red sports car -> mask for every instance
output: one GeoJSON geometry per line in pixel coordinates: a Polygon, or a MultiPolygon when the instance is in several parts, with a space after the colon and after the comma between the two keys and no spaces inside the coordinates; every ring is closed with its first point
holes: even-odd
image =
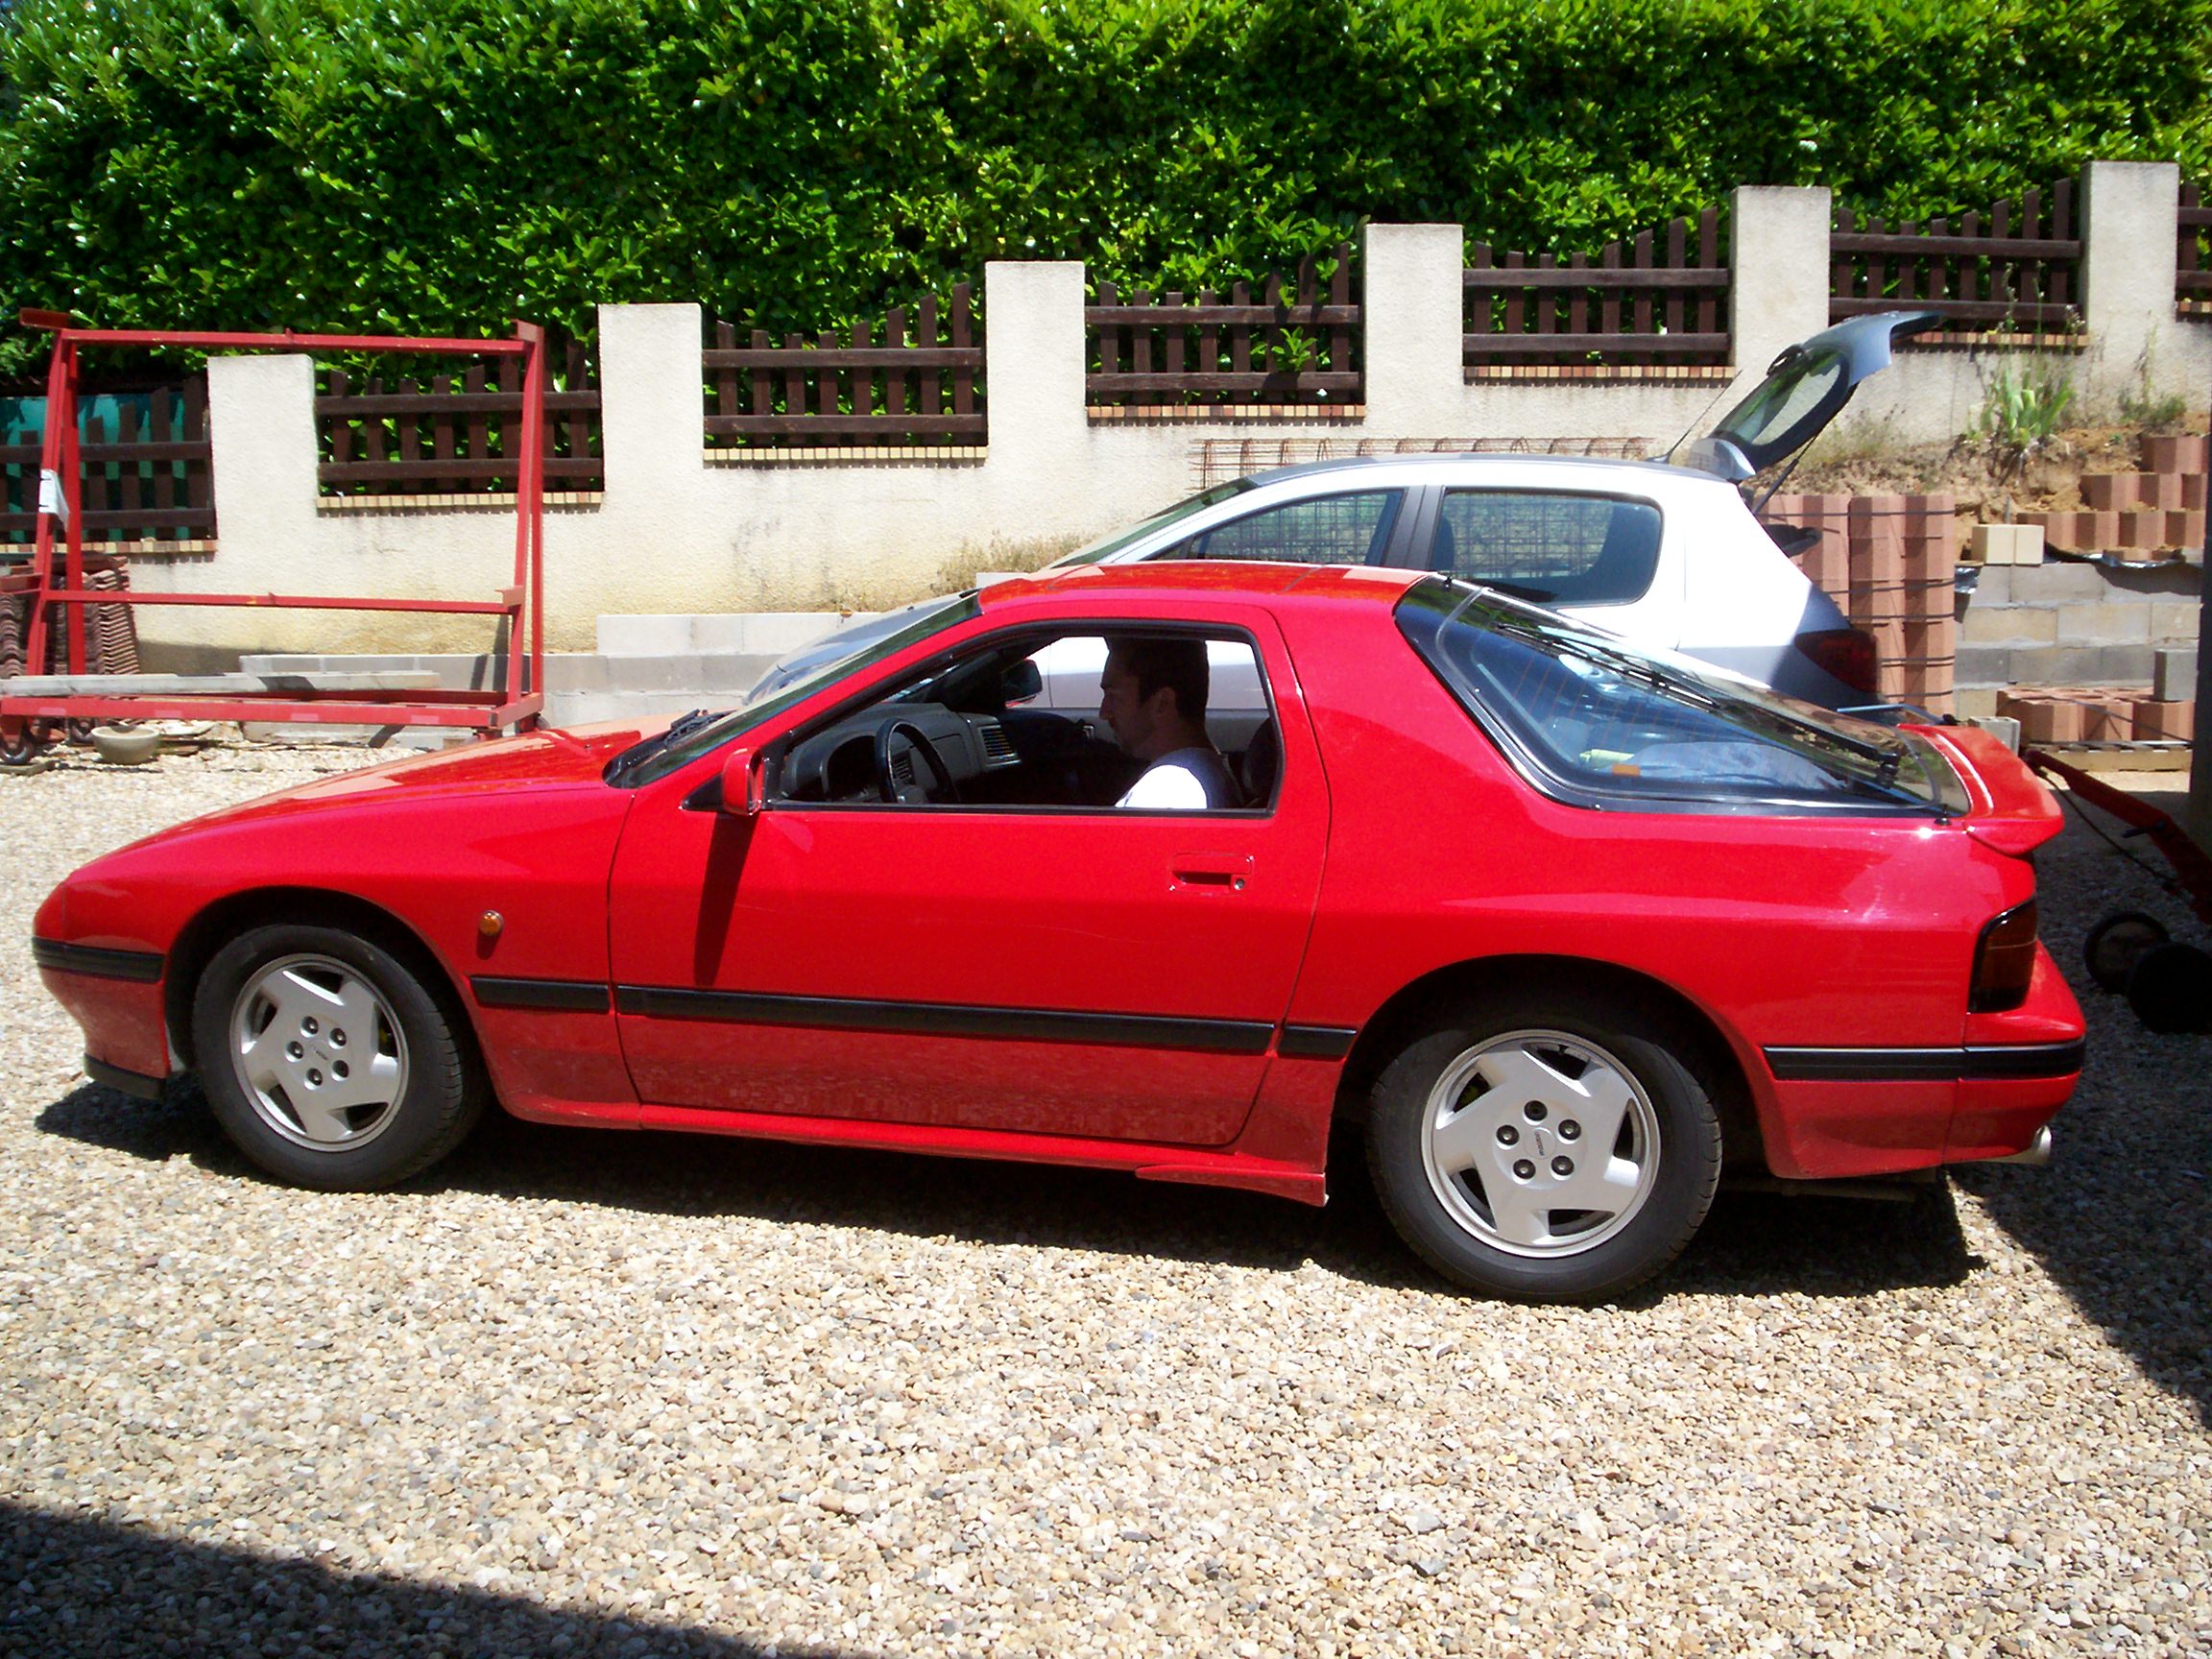
{"type": "Polygon", "coordinates": [[[244,1154],[283,1180],[334,1190],[397,1183],[452,1149],[489,1099],[534,1121],[699,1131],[1091,1166],[1323,1202],[1333,1122],[1358,1121],[1382,1198],[1411,1247],[1459,1285],[1513,1296],[1580,1300],[1617,1293],[1666,1266],[1700,1225],[1725,1164],[1791,1179],[1870,1176],[2034,1151],[2082,1066],[2082,1018],[2037,934],[2032,850],[2060,827],[2054,799],[2006,749],[1974,729],[1868,727],[1623,643],[1482,588],[1404,571],[1190,564],[1092,568],[928,603],[856,625],[809,675],[766,680],[742,707],[659,731],[544,732],[324,781],[180,826],[97,860],[64,881],[38,912],[35,950],[49,988],[84,1028],[93,1077],[148,1095],[189,1070],[244,1154]],[[1037,654],[1072,637],[1105,644],[1100,717],[1037,707],[1037,654]],[[1223,677],[1238,681],[1231,714],[1208,709],[1223,677]]]}

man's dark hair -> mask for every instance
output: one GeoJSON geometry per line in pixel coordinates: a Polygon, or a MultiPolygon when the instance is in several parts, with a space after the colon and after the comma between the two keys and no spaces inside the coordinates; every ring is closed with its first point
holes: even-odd
{"type": "Polygon", "coordinates": [[[1203,720],[1209,698],[1209,667],[1206,641],[1189,637],[1122,636],[1108,638],[1108,661],[1120,663],[1136,680],[1140,701],[1147,700],[1164,685],[1174,691],[1179,714],[1189,720],[1203,720]]]}

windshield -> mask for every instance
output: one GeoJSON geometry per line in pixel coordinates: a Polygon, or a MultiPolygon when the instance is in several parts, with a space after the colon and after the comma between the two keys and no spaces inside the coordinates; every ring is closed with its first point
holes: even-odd
{"type": "Polygon", "coordinates": [[[1436,580],[1411,589],[1397,608],[1401,632],[1467,708],[1505,734],[1533,768],[1571,794],[1706,805],[1872,806],[1963,812],[1967,804],[1955,774],[1925,741],[1711,673],[1681,659],[1654,656],[1484,589],[1436,580]]]}
{"type": "Polygon", "coordinates": [[[1134,525],[1121,529],[1054,561],[1050,568],[1097,564],[1154,532],[1256,487],[1250,478],[1238,478],[1213,487],[1134,525]]]}
{"type": "Polygon", "coordinates": [[[614,757],[604,775],[608,782],[636,786],[663,777],[784,709],[795,706],[838,678],[893,656],[919,641],[980,614],[978,594],[973,590],[951,597],[936,597],[853,622],[789,656],[768,672],[734,708],[703,724],[686,727],[682,722],[614,757]]]}

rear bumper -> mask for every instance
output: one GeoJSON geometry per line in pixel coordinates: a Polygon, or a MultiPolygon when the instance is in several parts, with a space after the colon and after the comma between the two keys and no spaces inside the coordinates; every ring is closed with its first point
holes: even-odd
{"type": "Polygon", "coordinates": [[[1965,1044],[1949,1047],[1806,1047],[1776,1046],[1762,1050],[1771,1078],[1773,1111],[1763,1122],[1768,1166],[1775,1175],[1791,1179],[1825,1179],[1895,1173],[1950,1163],[2003,1159],[2033,1150],[2039,1134],[2073,1094],[2085,1060],[2084,1026],[2078,1005],[2047,952],[2040,949],[2028,998],[2019,1010],[1968,1017],[1965,1044]]]}

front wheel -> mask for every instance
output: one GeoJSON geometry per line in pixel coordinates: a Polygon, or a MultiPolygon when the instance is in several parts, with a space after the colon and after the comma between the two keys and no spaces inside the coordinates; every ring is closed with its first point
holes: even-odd
{"type": "Polygon", "coordinates": [[[1722,1162],[1718,1118],[1705,1091],[1675,1054],[1681,1044],[1659,1020],[1582,998],[1519,997],[1441,1020],[1402,1050],[1377,1082],[1368,1127],[1368,1156],[1382,1202],[1406,1241],[1441,1274],[1473,1290],[1527,1300],[1587,1302],[1622,1293],[1659,1272],[1680,1253],[1709,1210],[1722,1162]]]}
{"type": "Polygon", "coordinates": [[[194,1007],[193,1033],[198,1066],[210,1107],[231,1140],[257,1166],[285,1182],[325,1190],[371,1190],[393,1185],[430,1166],[460,1142],[480,1114],[484,1092],[451,1022],[415,972],[380,946],[341,930],[320,926],[274,926],[250,929],[215,954],[202,977],[194,1007]]]}

